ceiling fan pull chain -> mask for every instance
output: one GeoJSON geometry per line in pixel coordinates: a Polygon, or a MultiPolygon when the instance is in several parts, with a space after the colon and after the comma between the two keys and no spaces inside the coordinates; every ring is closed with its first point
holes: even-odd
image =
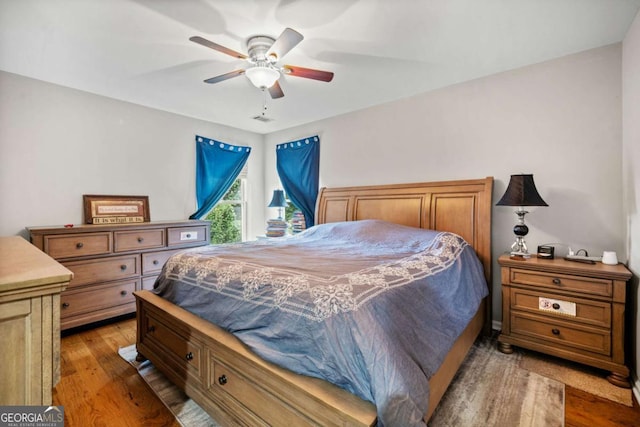
{"type": "Polygon", "coordinates": [[[262,90],[263,94],[263,107],[262,116],[266,116],[267,108],[267,98],[266,93],[267,93],[266,89],[264,89],[262,90]]]}

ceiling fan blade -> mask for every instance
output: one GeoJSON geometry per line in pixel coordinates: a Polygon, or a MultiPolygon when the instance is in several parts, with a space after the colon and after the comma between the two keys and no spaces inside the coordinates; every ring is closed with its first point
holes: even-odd
{"type": "Polygon", "coordinates": [[[237,58],[242,59],[248,59],[247,55],[241,53],[225,47],[198,36],[192,36],[189,40],[204,46],[218,51],[237,58]]]}
{"type": "Polygon", "coordinates": [[[276,81],[275,84],[268,89],[272,99],[283,98],[284,94],[280,85],[278,81],[276,81]]]}
{"type": "Polygon", "coordinates": [[[220,82],[234,77],[239,76],[245,73],[245,69],[240,69],[214,77],[204,80],[205,83],[209,83],[211,84],[220,82]]]}
{"type": "Polygon", "coordinates": [[[294,47],[303,40],[304,37],[296,31],[290,28],[286,28],[270,47],[266,54],[267,57],[274,56],[278,59],[283,57],[294,47]]]}
{"type": "Polygon", "coordinates": [[[290,75],[322,81],[329,82],[333,79],[334,73],[325,71],[289,65],[284,65],[283,69],[285,73],[290,75]]]}

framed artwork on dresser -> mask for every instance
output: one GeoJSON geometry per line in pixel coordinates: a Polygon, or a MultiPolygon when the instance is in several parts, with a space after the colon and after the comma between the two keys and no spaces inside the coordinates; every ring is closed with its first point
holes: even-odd
{"type": "Polygon", "coordinates": [[[150,221],[150,217],[148,196],[128,196],[106,195],[83,195],[84,215],[85,224],[126,224],[148,222],[150,221]]]}

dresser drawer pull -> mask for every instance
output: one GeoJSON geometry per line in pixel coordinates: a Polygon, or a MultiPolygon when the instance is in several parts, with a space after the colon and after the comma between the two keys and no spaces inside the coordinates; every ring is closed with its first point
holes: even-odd
{"type": "Polygon", "coordinates": [[[121,296],[125,296],[127,295],[127,291],[126,290],[122,290],[120,293],[121,296]]]}
{"type": "Polygon", "coordinates": [[[137,240],[140,244],[141,243],[144,241],[144,238],[142,237],[138,237],[137,240]]]}
{"type": "Polygon", "coordinates": [[[83,244],[84,243],[80,242],[76,244],[76,248],[79,249],[83,248],[83,244]]]}
{"type": "Polygon", "coordinates": [[[187,361],[189,361],[193,360],[193,354],[194,353],[191,352],[187,353],[185,357],[187,361]]]}
{"type": "Polygon", "coordinates": [[[556,328],[554,328],[551,330],[552,334],[556,335],[556,336],[560,334],[560,331],[556,328]]]}
{"type": "Polygon", "coordinates": [[[63,304],[62,302],[62,307],[63,309],[67,309],[70,305],[68,302],[64,302],[63,304]]]}
{"type": "Polygon", "coordinates": [[[153,260],[153,264],[156,265],[160,264],[159,263],[159,261],[157,260],[153,260]]]}
{"type": "Polygon", "coordinates": [[[127,269],[127,266],[123,264],[123,265],[120,266],[120,268],[123,272],[124,271],[127,269]]]}
{"type": "Polygon", "coordinates": [[[558,285],[562,284],[561,283],[561,280],[559,278],[555,278],[552,280],[553,284],[558,285]]]}
{"type": "Polygon", "coordinates": [[[218,381],[220,385],[225,385],[227,382],[227,378],[224,374],[218,378],[218,381]]]}
{"type": "Polygon", "coordinates": [[[560,304],[556,303],[553,303],[552,306],[552,308],[556,310],[560,309],[560,304]]]}
{"type": "Polygon", "coordinates": [[[152,325],[148,327],[147,331],[148,333],[152,333],[155,332],[155,326],[152,325]]]}

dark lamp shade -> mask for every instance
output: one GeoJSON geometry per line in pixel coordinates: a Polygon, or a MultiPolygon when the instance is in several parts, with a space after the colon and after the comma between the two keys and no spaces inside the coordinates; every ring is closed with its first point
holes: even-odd
{"type": "Polygon", "coordinates": [[[286,207],[286,202],[284,192],[283,190],[274,190],[273,194],[272,199],[268,207],[286,207]]]}
{"type": "Polygon", "coordinates": [[[540,196],[535,186],[532,174],[521,174],[519,175],[511,175],[510,181],[506,190],[505,193],[497,204],[501,206],[549,206],[540,196]]]}

